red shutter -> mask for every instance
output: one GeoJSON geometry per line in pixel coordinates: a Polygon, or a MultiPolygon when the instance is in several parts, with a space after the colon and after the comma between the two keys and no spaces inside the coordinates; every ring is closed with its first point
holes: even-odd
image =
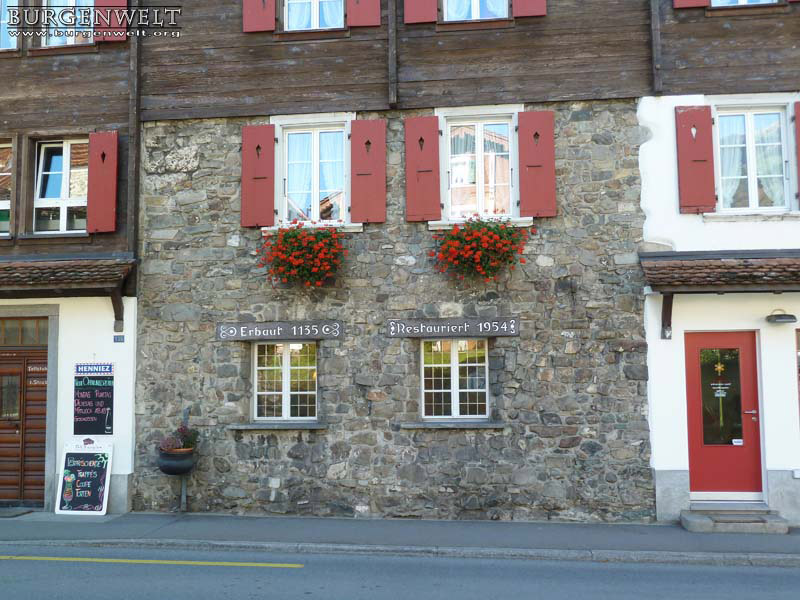
{"type": "Polygon", "coordinates": [[[438,4],[437,0],[404,0],[404,23],[416,23],[437,22],[438,18],[438,4]]]}
{"type": "MultiPolygon", "coordinates": [[[[797,168],[798,177],[797,181],[799,191],[800,189],[800,102],[796,102],[794,106],[795,137],[795,145],[797,160],[797,168]]],[[[798,198],[800,198],[800,190],[798,193],[798,198]]],[[[792,0],[795,1],[800,1],[800,0],[792,0]]]]}
{"type": "Polygon", "coordinates": [[[347,10],[347,25],[351,27],[366,26],[381,26],[381,4],[380,0],[347,0],[346,4],[347,10]]]}
{"type": "Polygon", "coordinates": [[[685,8],[706,7],[710,7],[711,3],[711,0],[674,0],[674,8],[678,9],[685,8]]]}
{"type": "Polygon", "coordinates": [[[710,106],[697,106],[693,107],[676,107],[677,145],[679,180],[680,213],[697,214],[716,211],[716,202],[712,124],[712,115],[710,106]]]}
{"type": "Polygon", "coordinates": [[[118,131],[91,133],[89,139],[89,160],[87,206],[87,229],[88,233],[111,232],[116,231],[118,164],[118,131]]]}
{"type": "Polygon", "coordinates": [[[243,32],[247,33],[252,32],[275,31],[276,11],[275,0],[243,0],[243,32]]]}
{"type": "Polygon", "coordinates": [[[275,225],[275,125],[259,125],[257,126],[244,126],[242,130],[242,174],[241,197],[241,226],[246,227],[267,227],[275,225]]]}
{"type": "Polygon", "coordinates": [[[381,223],[386,221],[386,197],[387,193],[386,176],[386,128],[387,124],[385,120],[353,120],[351,124],[351,189],[350,220],[354,223],[381,223]]]}
{"type": "Polygon", "coordinates": [[[103,42],[123,42],[127,40],[127,35],[122,35],[127,31],[127,27],[123,20],[119,18],[118,11],[127,9],[128,0],[99,0],[96,4],[96,9],[100,23],[94,30],[93,39],[94,43],[103,42]],[[109,18],[107,26],[105,17],[108,13],[109,18]]]}
{"type": "Polygon", "coordinates": [[[519,177],[520,195],[520,217],[553,217],[557,215],[555,158],[555,124],[554,113],[550,111],[540,111],[538,112],[523,112],[518,115],[519,177]]]}
{"type": "Polygon", "coordinates": [[[547,12],[547,0],[513,0],[512,4],[513,14],[514,17],[546,16],[547,12]]]}
{"type": "Polygon", "coordinates": [[[441,219],[439,147],[439,121],[437,116],[407,118],[405,122],[406,204],[406,221],[428,221],[441,219]]]}

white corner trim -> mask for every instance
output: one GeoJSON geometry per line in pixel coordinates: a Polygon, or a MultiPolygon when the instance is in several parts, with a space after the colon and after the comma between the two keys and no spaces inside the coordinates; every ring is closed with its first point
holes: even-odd
{"type": "Polygon", "coordinates": [[[508,104],[506,105],[488,105],[465,107],[443,107],[434,109],[435,116],[447,118],[460,117],[475,117],[504,115],[509,116],[524,111],[524,104],[508,104]]]}
{"type": "MultiPolygon", "coordinates": [[[[454,220],[452,221],[428,221],[428,229],[431,231],[438,231],[451,229],[455,225],[464,225],[468,220],[454,220]]],[[[516,217],[518,218],[504,219],[499,219],[498,221],[503,222],[513,227],[518,227],[520,228],[534,226],[534,219],[531,217],[516,217]]]]}
{"type": "MultiPolygon", "coordinates": [[[[363,232],[364,228],[363,224],[358,223],[354,224],[346,223],[337,224],[333,223],[304,223],[302,228],[311,229],[333,228],[344,233],[359,233],[363,232]]],[[[292,226],[291,222],[270,227],[262,227],[261,229],[262,235],[266,236],[271,235],[283,228],[287,228],[292,226]]]]}
{"type": "Polygon", "coordinates": [[[281,115],[271,116],[269,122],[276,125],[281,126],[309,125],[332,124],[337,124],[346,123],[356,118],[356,112],[333,112],[329,113],[308,114],[290,115],[281,115]]]}

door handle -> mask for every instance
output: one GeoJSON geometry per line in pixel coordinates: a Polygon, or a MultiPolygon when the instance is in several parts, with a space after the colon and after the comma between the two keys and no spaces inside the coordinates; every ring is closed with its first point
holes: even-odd
{"type": "Polygon", "coordinates": [[[746,410],[748,411],[744,411],[743,410],[744,414],[749,414],[754,415],[758,414],[758,411],[756,410],[746,410]]]}

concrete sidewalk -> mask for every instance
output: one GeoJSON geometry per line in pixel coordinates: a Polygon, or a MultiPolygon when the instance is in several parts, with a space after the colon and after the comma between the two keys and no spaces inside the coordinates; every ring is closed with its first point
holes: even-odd
{"type": "Polygon", "coordinates": [[[760,565],[800,567],[800,528],[786,535],[718,534],[692,534],[675,525],[625,525],[468,521],[381,520],[324,518],[266,517],[240,517],[227,515],[134,513],[108,517],[66,516],[35,512],[0,521],[0,544],[50,546],[99,545],[169,547],[192,549],[220,549],[318,553],[371,553],[466,557],[633,562],[694,563],[727,565],[760,565]]]}

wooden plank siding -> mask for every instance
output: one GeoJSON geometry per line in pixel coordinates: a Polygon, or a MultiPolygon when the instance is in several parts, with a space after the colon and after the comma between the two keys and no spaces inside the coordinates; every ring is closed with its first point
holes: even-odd
{"type": "Polygon", "coordinates": [[[98,254],[134,251],[132,211],[128,210],[129,182],[128,159],[130,148],[130,84],[131,62],[130,48],[133,42],[101,44],[76,51],[66,47],[63,53],[41,54],[19,52],[20,56],[0,56],[0,140],[12,139],[15,143],[15,175],[12,196],[12,239],[0,239],[0,259],[11,259],[17,256],[42,256],[79,253],[98,254]],[[91,132],[119,130],[119,166],[117,220],[117,232],[75,237],[30,237],[35,173],[35,143],[40,140],[55,140],[70,137],[88,137],[91,132]]]}
{"type": "Polygon", "coordinates": [[[741,9],[727,11],[720,17],[705,9],[673,9],[673,0],[660,0],[663,94],[724,94],[796,91],[800,88],[800,4],[796,3],[764,10],[741,9]]]}

